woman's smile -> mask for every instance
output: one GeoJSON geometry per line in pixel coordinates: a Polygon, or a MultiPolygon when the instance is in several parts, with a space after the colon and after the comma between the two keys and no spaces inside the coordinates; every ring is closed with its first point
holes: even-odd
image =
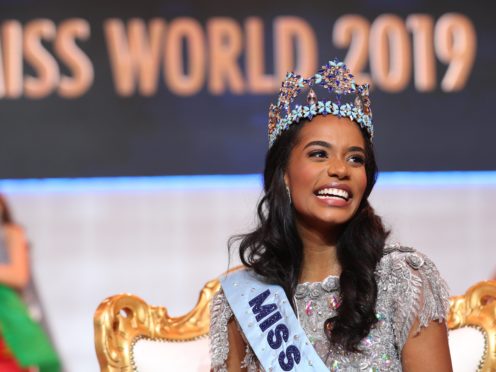
{"type": "Polygon", "coordinates": [[[316,197],[326,205],[331,206],[338,207],[342,207],[346,206],[350,204],[353,196],[353,194],[350,187],[345,184],[335,183],[331,183],[318,188],[314,193],[316,197]]]}

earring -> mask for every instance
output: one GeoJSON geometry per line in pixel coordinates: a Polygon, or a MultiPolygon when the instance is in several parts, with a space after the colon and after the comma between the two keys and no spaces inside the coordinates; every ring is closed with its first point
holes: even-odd
{"type": "Polygon", "coordinates": [[[286,185],[286,189],[289,200],[289,203],[292,204],[292,200],[290,190],[288,186],[289,185],[286,185]]]}

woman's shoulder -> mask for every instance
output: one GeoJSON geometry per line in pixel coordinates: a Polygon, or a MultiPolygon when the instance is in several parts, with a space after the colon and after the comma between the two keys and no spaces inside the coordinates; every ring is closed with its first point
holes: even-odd
{"type": "Polygon", "coordinates": [[[439,274],[439,273],[433,261],[425,254],[411,247],[399,244],[400,243],[392,243],[394,244],[389,244],[384,247],[383,255],[380,260],[377,269],[379,276],[387,276],[393,271],[400,269],[405,269],[417,271],[421,270],[426,271],[431,274],[439,274]]]}
{"type": "Polygon", "coordinates": [[[19,225],[15,223],[4,223],[2,226],[5,231],[22,231],[22,227],[19,225]]]}
{"type": "Polygon", "coordinates": [[[404,246],[396,243],[385,247],[384,254],[379,263],[376,273],[378,280],[379,291],[382,295],[383,300],[388,302],[394,310],[393,321],[396,331],[398,344],[401,349],[415,321],[418,325],[415,331],[419,332],[422,327],[426,327],[430,321],[435,320],[442,321],[446,318],[449,305],[449,293],[447,285],[433,261],[426,255],[410,247],[404,246]]]}
{"type": "Polygon", "coordinates": [[[10,240],[10,239],[18,241],[25,241],[26,239],[24,229],[19,225],[14,223],[10,223],[8,224],[4,224],[3,227],[3,231],[6,238],[10,240]]]}
{"type": "Polygon", "coordinates": [[[427,255],[413,248],[396,243],[385,246],[383,255],[376,269],[376,274],[378,278],[378,282],[385,288],[401,290],[409,290],[416,292],[427,287],[437,295],[444,298],[448,298],[448,287],[435,264],[427,255]]]}
{"type": "MultiPolygon", "coordinates": [[[[223,288],[226,279],[232,282],[234,279],[234,285],[237,285],[235,277],[236,278],[243,274],[243,273],[250,272],[250,269],[244,266],[238,266],[233,268],[224,274],[219,278],[221,285],[219,289],[213,296],[210,304],[211,332],[213,327],[222,328],[230,319],[233,315],[233,313],[223,288]]],[[[215,328],[214,331],[218,331],[215,328]]]]}

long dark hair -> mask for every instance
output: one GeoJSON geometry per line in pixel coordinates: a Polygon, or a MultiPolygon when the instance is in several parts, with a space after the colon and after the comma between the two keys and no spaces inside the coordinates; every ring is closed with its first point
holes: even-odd
{"type": "Polygon", "coordinates": [[[8,204],[5,197],[1,194],[0,195],[0,225],[5,225],[14,223],[8,204]]]}
{"type": "MultiPolygon", "coordinates": [[[[377,296],[377,286],[374,274],[375,269],[383,253],[384,244],[389,233],[368,202],[368,197],[376,181],[378,171],[373,146],[366,133],[362,130],[366,145],[365,149],[366,155],[365,166],[367,185],[362,201],[355,215],[346,225],[338,240],[337,247],[337,256],[342,269],[340,280],[341,304],[335,317],[327,320],[325,324],[325,332],[331,343],[342,346],[346,351],[358,351],[358,344],[369,332],[371,328],[377,321],[375,314],[375,307],[377,296]]],[[[235,241],[239,241],[239,255],[242,263],[264,278],[267,282],[280,285],[284,290],[289,299],[292,299],[301,273],[303,257],[303,244],[297,232],[294,212],[286,191],[284,176],[290,154],[298,139],[298,134],[305,122],[300,122],[282,133],[269,150],[266,157],[264,176],[264,194],[257,207],[259,223],[255,230],[247,234],[232,237],[229,242],[230,251],[235,241]]]]}

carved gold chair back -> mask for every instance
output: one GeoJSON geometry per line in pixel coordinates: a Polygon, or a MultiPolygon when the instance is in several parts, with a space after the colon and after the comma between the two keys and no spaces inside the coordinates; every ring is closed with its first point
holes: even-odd
{"type": "Polygon", "coordinates": [[[464,295],[450,298],[450,309],[448,317],[449,339],[454,371],[473,371],[492,372],[496,371],[496,280],[480,282],[468,289],[464,295]]]}
{"type": "Polygon", "coordinates": [[[130,294],[123,294],[110,297],[103,301],[98,307],[94,316],[95,348],[100,367],[102,372],[161,371],[177,371],[181,370],[196,371],[210,371],[208,338],[210,311],[209,307],[211,298],[220,289],[220,283],[217,279],[207,282],[202,290],[197,303],[193,310],[183,316],[177,317],[170,317],[165,307],[150,306],[138,297],[130,294]]]}

